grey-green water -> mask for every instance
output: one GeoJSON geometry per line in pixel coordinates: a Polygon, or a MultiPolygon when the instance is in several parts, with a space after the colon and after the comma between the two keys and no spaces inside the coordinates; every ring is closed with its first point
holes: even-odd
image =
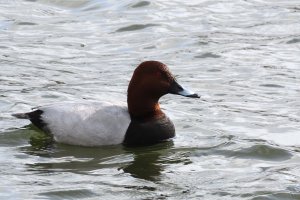
{"type": "Polygon", "coordinates": [[[257,200],[300,199],[300,45],[300,2],[296,0],[252,0],[226,1],[222,0],[176,1],[159,0],[153,1],[123,0],[119,1],[85,0],[68,1],[58,0],[0,0],[0,199],[188,199],[257,200]],[[126,99],[127,84],[136,65],[148,59],[165,62],[183,85],[192,88],[203,96],[200,100],[188,99],[177,96],[167,95],[161,99],[162,106],[175,123],[177,135],[173,141],[148,147],[134,148],[125,148],[121,145],[92,148],[53,144],[26,121],[13,119],[11,113],[29,110],[33,107],[60,101],[126,99]]]}

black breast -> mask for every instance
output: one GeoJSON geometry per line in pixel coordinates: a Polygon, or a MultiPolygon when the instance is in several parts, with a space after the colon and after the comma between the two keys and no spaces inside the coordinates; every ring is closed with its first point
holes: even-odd
{"type": "Polygon", "coordinates": [[[165,115],[162,115],[161,117],[145,121],[138,120],[132,119],[132,120],[126,132],[125,138],[123,142],[124,145],[129,146],[134,146],[149,145],[161,142],[175,136],[175,129],[174,125],[170,119],[165,115]]]}

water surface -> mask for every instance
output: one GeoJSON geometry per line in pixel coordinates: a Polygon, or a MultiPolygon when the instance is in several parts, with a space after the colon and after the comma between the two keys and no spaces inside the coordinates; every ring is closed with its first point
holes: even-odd
{"type": "Polygon", "coordinates": [[[0,199],[175,199],[270,200],[285,199],[292,200],[300,199],[300,100],[300,2],[296,0],[210,1],[149,1],[127,0],[116,1],[86,0],[69,1],[57,0],[19,0],[11,1],[1,0],[0,6],[0,199]],[[119,145],[93,148],[87,148],[53,143],[26,121],[14,119],[10,113],[27,111],[36,106],[64,101],[126,99],[127,86],[134,68],[142,61],[150,59],[165,62],[182,84],[195,90],[203,96],[200,100],[189,99],[178,96],[167,95],[161,99],[162,107],[175,123],[177,135],[173,141],[152,146],[133,149],[119,145]]]}

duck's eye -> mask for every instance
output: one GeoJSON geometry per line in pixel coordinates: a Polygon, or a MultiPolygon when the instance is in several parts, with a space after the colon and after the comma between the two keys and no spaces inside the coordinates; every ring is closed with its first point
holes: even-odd
{"type": "Polygon", "coordinates": [[[166,73],[160,72],[160,75],[163,80],[168,80],[168,77],[166,73]]]}
{"type": "Polygon", "coordinates": [[[158,71],[156,73],[155,71],[155,76],[162,81],[169,81],[170,78],[166,73],[158,71]]]}
{"type": "Polygon", "coordinates": [[[161,72],[157,71],[156,73],[155,71],[155,75],[157,78],[161,78],[162,76],[161,72]]]}

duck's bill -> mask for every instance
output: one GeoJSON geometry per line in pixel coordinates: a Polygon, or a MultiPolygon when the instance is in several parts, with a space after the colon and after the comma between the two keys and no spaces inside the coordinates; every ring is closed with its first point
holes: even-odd
{"type": "Polygon", "coordinates": [[[172,82],[174,83],[172,83],[170,88],[169,93],[174,94],[175,94],[187,97],[195,98],[199,98],[201,97],[197,94],[183,87],[175,81],[172,82]]]}

